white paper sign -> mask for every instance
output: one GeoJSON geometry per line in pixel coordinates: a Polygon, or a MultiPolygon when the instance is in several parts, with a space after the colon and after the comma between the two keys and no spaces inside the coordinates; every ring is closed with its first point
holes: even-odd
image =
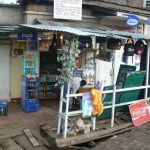
{"type": "Polygon", "coordinates": [[[82,0],[54,0],[54,18],[59,19],[66,19],[77,20],[81,20],[82,18],[82,0]]]}

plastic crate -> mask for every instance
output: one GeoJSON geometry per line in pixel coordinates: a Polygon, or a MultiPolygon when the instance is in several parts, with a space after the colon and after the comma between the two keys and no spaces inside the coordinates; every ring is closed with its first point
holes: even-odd
{"type": "Polygon", "coordinates": [[[39,104],[27,104],[22,108],[26,111],[24,112],[34,112],[39,111],[40,107],[39,104]]]}
{"type": "Polygon", "coordinates": [[[39,99],[27,99],[23,101],[25,104],[39,104],[39,99]]]}
{"type": "Polygon", "coordinates": [[[8,108],[8,101],[6,100],[0,100],[0,116],[7,116],[8,108]]]}
{"type": "Polygon", "coordinates": [[[33,78],[33,77],[28,78],[25,76],[23,76],[23,82],[40,82],[40,78],[38,77],[33,78]]]}

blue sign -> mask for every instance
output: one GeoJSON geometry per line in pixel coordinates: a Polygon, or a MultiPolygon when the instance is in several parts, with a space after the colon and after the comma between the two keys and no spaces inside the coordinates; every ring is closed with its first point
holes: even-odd
{"type": "Polygon", "coordinates": [[[150,18],[148,18],[147,21],[147,25],[150,25],[150,18]]]}
{"type": "Polygon", "coordinates": [[[139,23],[140,22],[140,18],[134,15],[128,15],[128,18],[126,22],[128,26],[132,28],[136,27],[139,23]]]}
{"type": "Polygon", "coordinates": [[[17,36],[17,40],[26,40],[24,41],[31,40],[37,40],[37,33],[18,33],[17,36]]]}

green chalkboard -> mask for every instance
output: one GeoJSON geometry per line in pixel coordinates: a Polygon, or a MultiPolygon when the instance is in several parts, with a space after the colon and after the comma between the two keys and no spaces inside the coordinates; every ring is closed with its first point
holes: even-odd
{"type": "Polygon", "coordinates": [[[135,66],[125,65],[120,65],[120,67],[119,72],[117,77],[116,86],[123,87],[124,82],[128,73],[132,71],[135,71],[136,69],[136,67],[135,66]]]}

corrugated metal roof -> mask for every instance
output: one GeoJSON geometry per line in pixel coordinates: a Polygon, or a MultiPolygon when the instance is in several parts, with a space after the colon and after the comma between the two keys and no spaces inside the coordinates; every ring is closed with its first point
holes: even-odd
{"type": "Polygon", "coordinates": [[[10,26],[6,25],[7,26],[2,25],[4,26],[0,26],[0,33],[14,33],[18,31],[20,27],[15,25],[14,26],[10,26]]]}
{"type": "Polygon", "coordinates": [[[60,26],[47,25],[43,24],[32,25],[28,24],[22,24],[21,26],[23,27],[36,29],[43,30],[57,31],[70,33],[72,34],[84,36],[98,36],[105,37],[108,36],[104,33],[100,34],[92,32],[84,31],[83,30],[70,27],[60,26]]]}
{"type": "Polygon", "coordinates": [[[50,31],[56,31],[65,32],[77,35],[84,36],[90,36],[105,37],[113,37],[119,39],[126,39],[126,37],[124,37],[117,35],[111,35],[108,33],[101,33],[97,30],[90,29],[86,28],[75,28],[63,26],[57,26],[59,25],[55,26],[51,25],[39,24],[34,25],[26,24],[22,24],[21,26],[26,28],[30,28],[42,31],[44,30],[45,31],[49,30],[50,31]]]}
{"type": "Polygon", "coordinates": [[[93,29],[93,30],[97,29],[105,31],[106,30],[113,30],[105,26],[99,24],[98,21],[88,22],[76,21],[70,20],[72,21],[67,20],[67,21],[62,20],[56,21],[49,20],[36,18],[35,21],[34,19],[35,24],[43,24],[55,26],[62,26],[76,28],[82,28],[93,29]]]}
{"type": "Polygon", "coordinates": [[[146,35],[138,33],[132,33],[124,31],[119,31],[115,30],[111,31],[107,30],[108,31],[103,31],[99,30],[99,32],[103,34],[106,33],[107,34],[108,33],[113,35],[117,35],[127,37],[131,37],[135,39],[135,38],[148,40],[149,38],[150,40],[150,35],[146,35]]]}
{"type": "MultiPolygon", "coordinates": [[[[45,31],[49,30],[50,31],[56,31],[65,32],[77,35],[84,36],[91,36],[108,37],[112,37],[118,39],[125,39],[129,37],[131,37],[141,39],[146,39],[146,40],[150,39],[150,36],[149,35],[145,35],[136,33],[132,33],[124,31],[120,31],[114,30],[108,28],[102,29],[97,28],[93,29],[94,28],[78,27],[75,28],[68,26],[61,24],[63,25],[56,25],[40,24],[33,25],[27,24],[22,24],[21,26],[25,28],[30,28],[43,31],[43,30],[45,31]]],[[[101,28],[103,27],[101,26],[100,26],[101,28]]]]}

